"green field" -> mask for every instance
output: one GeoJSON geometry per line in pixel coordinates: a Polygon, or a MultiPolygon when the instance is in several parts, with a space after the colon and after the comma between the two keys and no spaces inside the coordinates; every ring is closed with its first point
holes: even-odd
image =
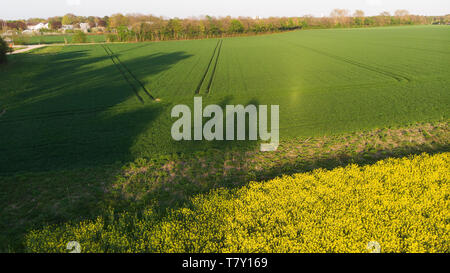
{"type": "Polygon", "coordinates": [[[40,229],[46,225],[95,219],[100,215],[108,215],[111,208],[132,213],[151,207],[162,218],[167,208],[175,209],[190,203],[190,198],[217,188],[240,188],[250,181],[263,181],[281,176],[323,168],[330,169],[354,163],[365,165],[390,157],[401,157],[411,154],[448,152],[450,135],[448,126],[450,99],[450,26],[413,26],[354,29],[310,30],[250,37],[122,44],[48,46],[25,53],[8,56],[8,64],[0,66],[0,251],[25,251],[24,237],[32,229],[40,229]],[[234,105],[238,104],[279,105],[281,146],[276,153],[260,153],[258,143],[249,141],[209,141],[175,142],[171,136],[171,108],[178,104],[193,105],[194,96],[203,96],[203,104],[234,105]]]}
{"type": "Polygon", "coordinates": [[[162,154],[183,153],[214,148],[244,148],[253,149],[257,146],[251,142],[235,143],[208,142],[180,143],[173,141],[170,135],[170,128],[175,119],[170,119],[170,110],[176,104],[192,104],[200,82],[205,78],[199,94],[203,96],[204,104],[280,104],[280,137],[284,139],[334,134],[444,119],[448,118],[450,101],[449,83],[450,75],[450,27],[412,27],[303,31],[265,36],[223,39],[219,50],[212,56],[219,41],[215,39],[206,40],[107,45],[119,60],[114,64],[102,45],[53,47],[11,57],[10,64],[1,68],[0,108],[7,111],[0,119],[0,152],[0,173],[30,170],[50,170],[132,160],[139,157],[151,157],[162,154]],[[129,72],[121,75],[121,62],[129,72]],[[153,102],[147,92],[162,102],[153,102]],[[212,58],[212,65],[203,77],[212,58]]]}

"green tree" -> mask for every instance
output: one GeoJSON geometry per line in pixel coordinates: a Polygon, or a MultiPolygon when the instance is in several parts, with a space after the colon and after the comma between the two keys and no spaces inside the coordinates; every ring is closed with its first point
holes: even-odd
{"type": "Polygon", "coordinates": [[[170,19],[167,27],[170,32],[171,32],[172,38],[173,38],[177,39],[181,33],[183,29],[181,22],[178,18],[174,18],[176,19],[170,19]]]}
{"type": "Polygon", "coordinates": [[[62,25],[73,25],[71,24],[75,23],[76,17],[75,15],[71,14],[66,14],[62,19],[62,25]]]}
{"type": "Polygon", "coordinates": [[[5,63],[7,62],[7,58],[6,54],[12,52],[12,50],[4,40],[0,37],[0,63],[5,63]]]}
{"type": "Polygon", "coordinates": [[[51,19],[49,23],[50,29],[55,30],[57,30],[61,28],[62,27],[62,23],[61,21],[56,19],[51,19]]]}
{"type": "Polygon", "coordinates": [[[75,43],[86,43],[87,41],[87,35],[82,31],[76,31],[73,37],[72,42],[75,43]]]}
{"type": "Polygon", "coordinates": [[[231,22],[229,30],[230,33],[243,33],[244,31],[244,27],[241,21],[236,19],[232,19],[231,22]]]}
{"type": "Polygon", "coordinates": [[[128,26],[129,21],[128,18],[123,15],[119,13],[112,15],[109,19],[109,26],[112,28],[116,28],[124,26],[128,26]]]}

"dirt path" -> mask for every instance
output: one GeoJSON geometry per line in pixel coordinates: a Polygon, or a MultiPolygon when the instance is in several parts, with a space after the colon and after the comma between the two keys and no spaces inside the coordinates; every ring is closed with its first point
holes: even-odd
{"type": "MultiPolygon", "coordinates": [[[[46,46],[47,45],[33,45],[29,46],[26,46],[26,48],[17,50],[11,53],[14,54],[23,53],[34,49],[39,48],[46,46]]],[[[22,46],[21,46],[19,47],[24,47],[22,46]]]]}

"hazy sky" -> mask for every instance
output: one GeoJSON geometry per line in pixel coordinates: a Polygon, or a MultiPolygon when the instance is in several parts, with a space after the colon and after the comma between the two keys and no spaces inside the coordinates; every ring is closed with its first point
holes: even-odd
{"type": "Polygon", "coordinates": [[[171,17],[186,17],[203,15],[222,16],[258,16],[262,17],[275,16],[299,16],[307,14],[318,16],[328,15],[333,8],[343,8],[351,10],[361,9],[368,15],[376,15],[383,11],[393,12],[398,9],[408,9],[412,14],[429,15],[444,15],[450,13],[450,0],[339,0],[219,0],[98,0],[14,0],[10,1],[0,0],[5,2],[0,10],[0,19],[24,19],[32,17],[48,17],[70,13],[87,16],[87,15],[102,16],[118,13],[140,13],[171,17]]]}

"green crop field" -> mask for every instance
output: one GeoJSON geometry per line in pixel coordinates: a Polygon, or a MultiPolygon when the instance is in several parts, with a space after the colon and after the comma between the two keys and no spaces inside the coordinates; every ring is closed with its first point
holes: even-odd
{"type": "Polygon", "coordinates": [[[0,108],[7,111],[0,119],[0,152],[0,173],[28,170],[45,170],[129,160],[140,157],[150,157],[156,154],[167,154],[233,146],[253,148],[251,143],[228,144],[203,142],[187,144],[173,141],[170,135],[170,128],[174,120],[170,118],[170,110],[176,104],[193,104],[193,96],[202,95],[204,104],[280,104],[280,135],[282,139],[295,137],[326,135],[426,121],[440,120],[448,117],[450,101],[449,83],[450,75],[450,27],[394,27],[388,28],[303,31],[257,37],[127,44],[51,47],[12,57],[9,65],[1,68],[0,108]],[[156,103],[151,97],[162,99],[156,103]]]}
{"type": "MultiPolygon", "coordinates": [[[[170,128],[176,119],[170,117],[174,105],[185,104],[192,108],[195,96],[203,96],[203,105],[280,105],[280,137],[282,146],[300,149],[289,144],[297,139],[326,138],[386,128],[394,129],[421,123],[448,123],[450,104],[450,26],[413,26],[352,29],[309,30],[249,37],[121,44],[49,46],[26,53],[9,56],[9,64],[0,66],[0,203],[4,209],[0,214],[0,242],[8,245],[0,250],[18,247],[12,239],[22,240],[28,229],[50,224],[94,218],[98,212],[98,203],[121,166],[142,158],[154,165],[142,169],[156,168],[160,159],[176,157],[214,155],[218,162],[225,151],[258,152],[259,144],[251,141],[173,141],[170,128]],[[11,198],[34,200],[24,207],[11,198]],[[75,200],[66,197],[69,191],[76,194],[75,200]]],[[[392,142],[400,143],[398,147],[405,147],[401,154],[425,151],[425,142],[437,147],[434,151],[448,150],[448,129],[424,131],[418,128],[419,142],[412,150],[413,137],[404,132],[392,133],[392,142]]],[[[207,182],[185,191],[190,171],[183,171],[183,181],[163,189],[153,184],[143,187],[146,193],[158,188],[158,201],[167,208],[186,197],[215,187],[237,185],[229,181],[207,186],[207,182]]],[[[319,161],[307,166],[289,168],[289,172],[313,169],[318,166],[333,167],[342,165],[326,162],[319,156],[319,161]]],[[[373,149],[387,138],[385,148],[392,150],[389,137],[382,131],[378,132],[381,138],[373,141],[373,149]]],[[[284,172],[274,168],[260,176],[258,172],[254,177],[271,178],[284,172]]],[[[152,181],[159,181],[168,166],[163,164],[152,181]]],[[[139,186],[128,191],[126,196],[137,194],[139,186]]],[[[359,146],[355,146],[355,151],[347,151],[352,156],[359,152],[359,146]]],[[[281,160],[276,153],[271,161],[281,160]]],[[[197,170],[205,171],[205,166],[197,166],[197,170]]],[[[132,167],[132,174],[140,173],[132,167]]],[[[364,140],[360,146],[368,147],[364,140]]],[[[384,158],[386,154],[377,153],[384,158]]]]}

